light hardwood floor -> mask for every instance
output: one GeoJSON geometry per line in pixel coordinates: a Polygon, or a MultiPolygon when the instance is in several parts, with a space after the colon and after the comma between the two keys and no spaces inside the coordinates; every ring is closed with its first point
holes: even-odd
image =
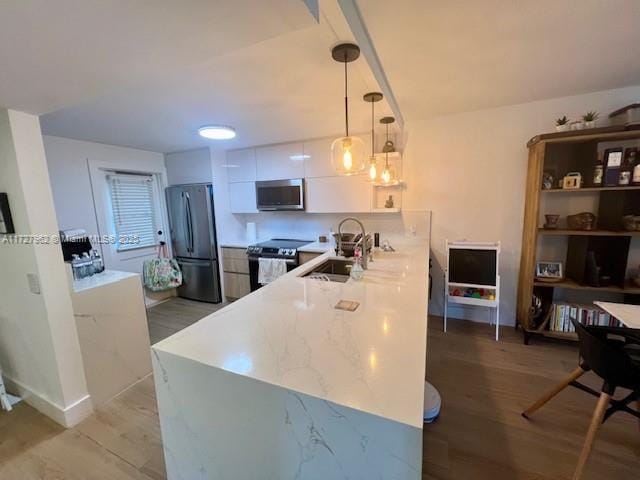
{"type": "MultiPolygon", "coordinates": [[[[531,423],[520,417],[520,412],[544,390],[575,368],[577,358],[575,346],[537,342],[527,347],[512,329],[504,329],[502,342],[496,343],[488,326],[452,320],[447,335],[440,332],[440,319],[431,319],[429,331],[428,378],[441,392],[444,402],[441,417],[435,424],[424,426],[424,479],[474,479],[559,480],[571,477],[596,399],[574,389],[567,389],[537,413],[531,423]]],[[[66,431],[25,404],[19,404],[12,414],[0,413],[0,480],[60,479],[151,480],[165,478],[158,420],[152,378],[147,378],[115,399],[75,428],[66,431]]],[[[640,435],[636,421],[630,416],[617,414],[606,423],[599,433],[585,479],[637,479],[640,468],[640,435]]],[[[148,316],[161,322],[174,315],[176,322],[191,322],[200,306],[177,300],[148,316]]],[[[592,376],[587,382],[597,386],[592,376]]]]}
{"type": "Polygon", "coordinates": [[[186,299],[176,297],[169,300],[147,310],[148,321],[151,344],[154,344],[161,340],[168,337],[194,323],[208,315],[223,307],[226,304],[213,304],[193,301],[186,299]]]}

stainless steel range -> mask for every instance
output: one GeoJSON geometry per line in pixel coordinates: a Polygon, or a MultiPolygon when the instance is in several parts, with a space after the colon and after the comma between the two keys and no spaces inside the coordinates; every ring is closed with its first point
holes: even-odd
{"type": "Polygon", "coordinates": [[[247,249],[249,264],[251,291],[255,291],[262,286],[258,282],[259,258],[276,258],[285,260],[287,264],[287,271],[291,271],[299,265],[299,260],[298,249],[303,246],[313,242],[309,240],[281,239],[273,239],[268,241],[249,246],[247,249]]]}

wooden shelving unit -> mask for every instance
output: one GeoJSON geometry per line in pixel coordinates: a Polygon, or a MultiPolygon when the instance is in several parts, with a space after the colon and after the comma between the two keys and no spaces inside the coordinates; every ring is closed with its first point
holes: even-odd
{"type": "Polygon", "coordinates": [[[548,330],[548,312],[554,301],[562,301],[565,296],[579,295],[590,302],[613,297],[625,302],[640,303],[640,288],[625,279],[631,240],[640,235],[640,231],[624,231],[622,225],[622,215],[627,214],[640,215],[640,186],[617,187],[619,186],[599,187],[589,185],[598,153],[598,145],[605,142],[627,142],[640,140],[640,131],[621,127],[606,127],[597,129],[537,135],[528,142],[529,156],[525,200],[523,235],[518,291],[517,321],[524,333],[525,344],[534,335],[564,340],[577,340],[575,333],[548,330]],[[593,230],[549,229],[541,228],[544,214],[559,213],[561,211],[543,211],[550,201],[555,208],[573,209],[576,204],[596,205],[597,228],[593,230]],[[555,242],[556,249],[566,247],[565,258],[541,259],[563,261],[566,278],[559,282],[543,282],[535,279],[536,261],[546,242],[555,242]],[[581,173],[585,183],[583,188],[572,190],[542,188],[543,172],[551,172],[556,180],[573,171],[581,173]],[[590,252],[596,255],[598,264],[612,280],[608,286],[590,286],[587,281],[586,255],[590,252]],[[543,313],[535,319],[529,316],[534,293],[543,301],[543,313]]]}
{"type": "Polygon", "coordinates": [[[538,228],[538,235],[565,236],[621,236],[623,237],[640,236],[640,231],[624,231],[602,230],[580,230],[558,229],[550,229],[538,228]]]}
{"type": "Polygon", "coordinates": [[[616,191],[623,191],[640,190],[640,186],[629,186],[625,187],[588,187],[577,189],[562,189],[558,188],[550,189],[542,189],[541,192],[544,193],[555,193],[572,194],[588,192],[616,191]]]}
{"type": "Polygon", "coordinates": [[[601,287],[597,287],[586,285],[581,285],[570,279],[564,279],[563,281],[557,282],[551,282],[533,281],[533,287],[555,288],[559,288],[571,290],[580,290],[598,292],[603,292],[625,294],[640,294],[640,288],[628,283],[627,283],[622,287],[614,285],[601,287]]]}

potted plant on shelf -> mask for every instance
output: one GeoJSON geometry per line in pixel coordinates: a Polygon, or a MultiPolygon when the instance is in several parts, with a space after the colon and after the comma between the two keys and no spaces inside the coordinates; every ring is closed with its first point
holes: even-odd
{"type": "Polygon", "coordinates": [[[556,122],[556,131],[561,132],[569,130],[569,119],[565,116],[562,117],[557,119],[556,122]]]}
{"type": "Polygon", "coordinates": [[[599,113],[595,111],[588,111],[582,118],[583,120],[586,128],[595,128],[596,126],[596,122],[599,117],[599,113]]]}

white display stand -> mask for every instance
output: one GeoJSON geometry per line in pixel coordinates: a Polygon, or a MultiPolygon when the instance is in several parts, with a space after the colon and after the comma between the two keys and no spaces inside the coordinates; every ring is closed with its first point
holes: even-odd
{"type": "Polygon", "coordinates": [[[494,323],[491,319],[493,309],[495,309],[495,327],[496,325],[495,337],[496,341],[499,340],[499,312],[500,290],[499,262],[500,242],[494,243],[490,243],[459,241],[450,242],[446,240],[446,260],[444,290],[444,330],[446,333],[447,327],[448,304],[451,303],[483,307],[489,308],[490,318],[491,325],[494,323]],[[467,283],[458,283],[450,281],[450,251],[455,249],[474,250],[492,250],[496,252],[495,259],[496,263],[495,268],[495,280],[489,284],[467,283]],[[458,296],[451,295],[452,289],[465,289],[472,288],[494,291],[493,299],[458,296]]]}

